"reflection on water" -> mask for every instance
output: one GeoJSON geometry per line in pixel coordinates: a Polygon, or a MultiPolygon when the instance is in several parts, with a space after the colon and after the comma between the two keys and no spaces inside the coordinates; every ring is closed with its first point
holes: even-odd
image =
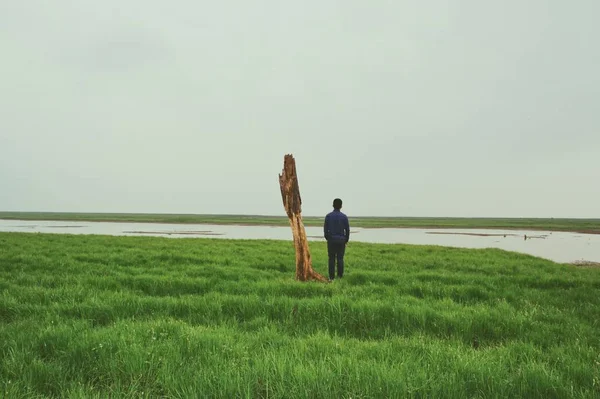
{"type": "MultiPolygon", "coordinates": [[[[560,232],[521,231],[509,230],[439,229],[441,230],[384,228],[379,229],[357,228],[352,230],[351,241],[374,243],[398,243],[428,245],[437,245],[470,248],[497,248],[529,254],[561,262],[591,261],[600,263],[600,235],[560,232]]],[[[119,236],[158,236],[175,238],[206,237],[232,239],[265,239],[292,240],[292,235],[290,227],[270,226],[206,225],[187,225],[144,223],[83,222],[22,221],[0,220],[0,232],[30,232],[80,234],[95,234],[119,236]]],[[[310,241],[323,240],[321,227],[307,227],[306,231],[310,241]]]]}

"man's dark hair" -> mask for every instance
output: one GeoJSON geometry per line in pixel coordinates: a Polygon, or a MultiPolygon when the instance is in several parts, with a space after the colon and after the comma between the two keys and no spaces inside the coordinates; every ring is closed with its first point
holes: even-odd
{"type": "Polygon", "coordinates": [[[342,208],[342,200],[338,198],[336,198],[335,200],[334,198],[333,205],[334,209],[338,209],[338,210],[342,208]]]}

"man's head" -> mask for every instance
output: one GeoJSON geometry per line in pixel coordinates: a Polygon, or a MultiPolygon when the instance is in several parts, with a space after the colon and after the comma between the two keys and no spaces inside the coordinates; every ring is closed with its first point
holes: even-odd
{"type": "Polygon", "coordinates": [[[342,208],[342,200],[338,198],[336,198],[335,200],[334,198],[333,205],[334,209],[336,209],[338,210],[342,208]]]}

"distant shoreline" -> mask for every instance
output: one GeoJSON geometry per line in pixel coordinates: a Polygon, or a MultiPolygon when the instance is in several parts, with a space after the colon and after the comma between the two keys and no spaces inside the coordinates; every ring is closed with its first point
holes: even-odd
{"type": "MultiPolygon", "coordinates": [[[[470,218],[448,217],[350,217],[352,227],[373,228],[412,228],[435,229],[484,229],[552,231],[574,232],[586,234],[600,234],[600,219],[519,218],[470,218]]],[[[167,214],[127,213],[79,213],[57,212],[0,212],[0,219],[9,220],[50,221],[99,222],[153,223],[186,224],[237,225],[250,226],[287,226],[289,222],[286,216],[236,215],[167,214]]],[[[303,219],[306,226],[321,226],[323,222],[323,217],[306,216],[303,219]]]]}

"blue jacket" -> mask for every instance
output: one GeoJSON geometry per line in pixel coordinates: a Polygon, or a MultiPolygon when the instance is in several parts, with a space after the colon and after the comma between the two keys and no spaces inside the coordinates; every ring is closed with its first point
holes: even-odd
{"type": "Polygon", "coordinates": [[[350,233],[349,222],[347,216],[339,210],[333,209],[335,210],[326,215],[324,225],[324,236],[327,241],[338,242],[349,242],[350,233]]]}

